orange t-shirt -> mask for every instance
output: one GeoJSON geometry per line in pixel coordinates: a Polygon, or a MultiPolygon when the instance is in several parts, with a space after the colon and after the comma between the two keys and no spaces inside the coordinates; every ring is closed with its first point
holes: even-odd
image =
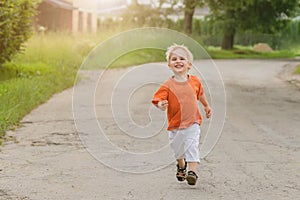
{"type": "Polygon", "coordinates": [[[152,100],[152,103],[157,106],[158,102],[164,100],[168,100],[167,116],[168,118],[168,126],[167,130],[170,130],[187,128],[194,123],[202,124],[202,117],[199,110],[198,102],[199,98],[203,95],[202,83],[201,85],[199,78],[195,76],[189,75],[187,81],[183,82],[179,82],[175,81],[173,77],[164,82],[156,92],[152,100]]]}

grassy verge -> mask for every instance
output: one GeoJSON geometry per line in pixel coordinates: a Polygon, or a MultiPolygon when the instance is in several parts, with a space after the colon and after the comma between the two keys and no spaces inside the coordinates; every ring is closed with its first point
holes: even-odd
{"type": "Polygon", "coordinates": [[[210,56],[214,59],[238,59],[242,58],[261,59],[270,59],[291,58],[295,57],[295,52],[285,50],[268,52],[261,53],[263,52],[257,52],[253,51],[250,47],[242,47],[238,46],[231,50],[221,50],[220,48],[216,47],[207,47],[207,49],[206,49],[210,56]]]}
{"type": "Polygon", "coordinates": [[[88,41],[62,34],[51,34],[46,36],[34,36],[28,41],[26,51],[23,53],[18,55],[10,62],[3,64],[0,68],[0,125],[0,138],[2,138],[6,130],[14,128],[22,118],[25,115],[38,105],[49,99],[53,94],[61,91],[73,85],[77,71],[84,57],[90,50],[92,46],[88,41]]]}
{"type": "Polygon", "coordinates": [[[300,65],[298,65],[295,72],[296,74],[300,74],[300,65]]]}
{"type": "Polygon", "coordinates": [[[129,66],[142,64],[152,62],[163,62],[166,60],[165,57],[165,52],[164,50],[156,49],[144,49],[142,50],[136,50],[121,56],[114,61],[109,67],[110,68],[116,68],[125,67],[129,66]]]}
{"type": "MultiPolygon", "coordinates": [[[[284,50],[282,51],[276,51],[265,53],[261,53],[253,51],[249,48],[241,47],[237,47],[233,50],[221,50],[220,48],[212,47],[208,47],[206,50],[212,59],[241,59],[245,58],[258,59],[273,59],[288,58],[292,58],[296,56],[293,52],[284,50]]],[[[127,54],[123,55],[114,61],[109,67],[114,68],[130,66],[150,62],[165,62],[165,51],[158,49],[145,49],[141,50],[133,51],[127,54]]],[[[196,59],[198,58],[194,55],[196,59]]]]}
{"type": "Polygon", "coordinates": [[[1,103],[0,110],[0,124],[1,134],[4,134],[4,131],[18,124],[19,120],[32,109],[41,103],[45,102],[49,98],[55,93],[60,91],[67,87],[73,84],[68,80],[64,80],[64,77],[58,74],[47,74],[49,75],[37,76],[30,78],[17,78],[11,79],[0,84],[0,99],[1,103]]]}

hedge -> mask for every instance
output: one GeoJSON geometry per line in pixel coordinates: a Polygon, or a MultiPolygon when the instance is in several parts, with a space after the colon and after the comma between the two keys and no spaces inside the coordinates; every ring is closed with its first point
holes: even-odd
{"type": "Polygon", "coordinates": [[[36,12],[36,8],[37,2],[34,0],[7,0],[3,1],[0,1],[0,65],[6,61],[9,61],[15,54],[23,49],[23,45],[25,41],[29,38],[32,32],[32,18],[36,12]]]}

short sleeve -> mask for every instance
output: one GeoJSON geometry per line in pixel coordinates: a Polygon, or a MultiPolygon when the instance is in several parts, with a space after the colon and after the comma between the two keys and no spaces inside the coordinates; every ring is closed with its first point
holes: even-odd
{"type": "Polygon", "coordinates": [[[198,77],[196,76],[192,76],[192,80],[193,84],[192,84],[197,96],[198,101],[200,98],[204,93],[201,82],[200,81],[198,77]]]}
{"type": "Polygon", "coordinates": [[[197,96],[198,100],[200,99],[200,98],[203,94],[204,93],[203,90],[201,82],[199,80],[199,84],[197,96]]]}
{"type": "Polygon", "coordinates": [[[169,89],[166,86],[162,85],[155,93],[152,100],[152,103],[157,106],[158,102],[163,100],[167,100],[168,98],[169,89]]]}

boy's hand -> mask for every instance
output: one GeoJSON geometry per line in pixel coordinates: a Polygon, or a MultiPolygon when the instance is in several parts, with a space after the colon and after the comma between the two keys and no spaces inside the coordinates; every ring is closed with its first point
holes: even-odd
{"type": "Polygon", "coordinates": [[[157,107],[163,111],[165,111],[168,106],[168,101],[166,100],[162,100],[164,101],[159,101],[157,105],[157,107]]]}
{"type": "Polygon", "coordinates": [[[210,118],[211,116],[212,111],[210,107],[211,106],[206,106],[205,105],[204,110],[206,114],[206,118],[210,118]]]}

